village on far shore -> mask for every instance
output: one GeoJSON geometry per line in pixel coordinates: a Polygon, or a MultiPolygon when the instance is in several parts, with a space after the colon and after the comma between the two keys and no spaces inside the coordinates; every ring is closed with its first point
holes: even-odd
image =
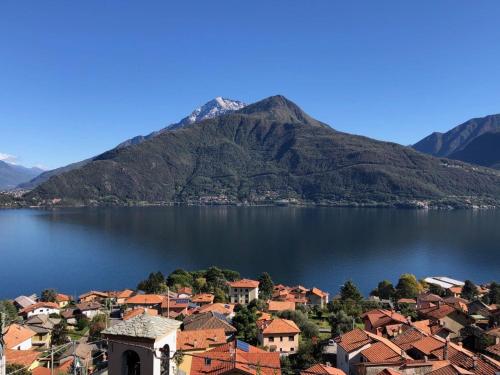
{"type": "Polygon", "coordinates": [[[279,375],[283,374],[368,375],[500,375],[500,284],[494,282],[478,285],[469,280],[461,281],[446,277],[428,277],[420,281],[413,274],[403,274],[395,284],[386,280],[381,281],[367,298],[363,296],[353,281],[346,281],[335,296],[316,287],[276,285],[268,273],[264,273],[255,280],[241,277],[236,271],[212,267],[201,271],[176,270],[166,276],[159,272],[152,273],[135,288],[115,291],[89,291],[79,296],[71,296],[52,289],[43,289],[39,295],[19,296],[11,300],[0,301],[2,325],[0,332],[0,375],[88,375],[92,374],[129,375],[279,375]]]}

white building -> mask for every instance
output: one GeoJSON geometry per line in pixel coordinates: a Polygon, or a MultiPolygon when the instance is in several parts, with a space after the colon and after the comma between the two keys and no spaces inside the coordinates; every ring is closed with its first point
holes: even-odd
{"type": "Polygon", "coordinates": [[[160,375],[166,372],[172,374],[176,374],[176,365],[174,360],[168,360],[176,351],[177,331],[183,322],[159,316],[152,316],[148,314],[141,314],[129,320],[121,322],[103,331],[103,335],[108,339],[108,375],[132,374],[137,375],[160,375]]]}
{"type": "Polygon", "coordinates": [[[37,315],[45,314],[46,315],[56,314],[60,314],[60,309],[58,303],[46,302],[38,302],[38,303],[31,305],[24,309],[20,311],[20,314],[28,318],[37,315]]]}
{"type": "Polygon", "coordinates": [[[247,304],[253,300],[258,299],[259,295],[259,282],[254,280],[247,279],[243,279],[238,281],[228,283],[229,289],[230,302],[236,304],[247,304]]]}
{"type": "Polygon", "coordinates": [[[28,350],[32,348],[32,337],[36,335],[34,331],[26,327],[22,326],[18,324],[13,324],[9,325],[4,333],[3,339],[5,345],[5,349],[16,350],[28,350]]]}

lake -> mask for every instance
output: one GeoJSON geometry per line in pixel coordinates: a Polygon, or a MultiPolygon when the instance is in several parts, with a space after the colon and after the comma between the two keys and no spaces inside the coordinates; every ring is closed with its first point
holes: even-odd
{"type": "Polygon", "coordinates": [[[331,208],[255,207],[148,207],[143,208],[91,208],[44,210],[0,210],[0,298],[13,298],[20,294],[38,293],[45,288],[55,288],[62,292],[77,295],[91,289],[109,290],[135,286],[151,271],[160,270],[167,273],[177,268],[200,269],[214,265],[237,270],[245,277],[256,278],[263,271],[269,271],[275,282],[318,287],[335,294],[345,280],[351,279],[367,294],[382,278],[396,282],[400,273],[411,272],[419,277],[444,275],[460,279],[469,278],[478,283],[500,278],[500,210],[482,211],[443,211],[331,208]]]}

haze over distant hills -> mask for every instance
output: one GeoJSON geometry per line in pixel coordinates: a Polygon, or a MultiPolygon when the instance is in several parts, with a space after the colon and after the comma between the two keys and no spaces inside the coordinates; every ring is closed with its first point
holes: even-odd
{"type": "Polygon", "coordinates": [[[55,202],[70,204],[126,204],[149,203],[245,203],[254,204],[276,202],[283,200],[332,205],[413,205],[438,204],[451,205],[495,204],[500,201],[500,173],[458,162],[432,157],[403,146],[339,132],[307,115],[295,104],[281,96],[274,96],[240,109],[168,130],[134,144],[115,148],[96,157],[84,165],[51,178],[24,196],[30,203],[55,202]]]}
{"type": "Polygon", "coordinates": [[[6,162],[0,160],[0,190],[5,190],[14,188],[18,185],[22,183],[30,180],[36,176],[43,172],[43,170],[35,167],[29,168],[19,165],[6,162]]]}
{"type": "Polygon", "coordinates": [[[500,132],[500,114],[496,114],[480,118],[474,118],[456,127],[445,133],[433,133],[412,146],[417,150],[431,155],[450,158],[493,168],[499,168],[500,164],[500,136],[496,133],[500,132]]]}
{"type": "MultiPolygon", "coordinates": [[[[116,148],[121,148],[141,143],[158,135],[165,131],[180,128],[198,121],[211,118],[233,111],[243,108],[246,104],[242,102],[235,100],[219,97],[216,98],[195,109],[191,114],[187,116],[177,123],[171,124],[164,128],[144,136],[140,135],[127,140],[119,144],[116,148]]],[[[37,186],[46,181],[53,176],[79,168],[91,162],[96,157],[92,157],[79,162],[73,163],[62,167],[47,171],[37,176],[31,180],[20,184],[19,188],[28,189],[32,189],[37,186]]]]}

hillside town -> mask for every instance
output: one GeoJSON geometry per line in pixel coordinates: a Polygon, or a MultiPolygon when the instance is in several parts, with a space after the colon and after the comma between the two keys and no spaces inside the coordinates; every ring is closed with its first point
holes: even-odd
{"type": "Polygon", "coordinates": [[[346,281],[335,296],[311,286],[275,284],[269,274],[265,273],[255,280],[240,277],[238,272],[213,267],[203,271],[177,270],[165,277],[161,272],[152,273],[135,288],[115,291],[91,290],[78,296],[71,296],[52,289],[45,289],[39,294],[17,296],[11,300],[0,301],[2,324],[0,339],[0,375],[110,374],[143,375],[180,374],[184,375],[233,374],[264,375],[298,374],[365,375],[499,375],[500,368],[500,284],[493,282],[481,285],[445,277],[428,277],[420,281],[412,274],[403,274],[395,285],[386,280],[380,282],[368,297],[364,297],[352,281],[346,281]]]}

